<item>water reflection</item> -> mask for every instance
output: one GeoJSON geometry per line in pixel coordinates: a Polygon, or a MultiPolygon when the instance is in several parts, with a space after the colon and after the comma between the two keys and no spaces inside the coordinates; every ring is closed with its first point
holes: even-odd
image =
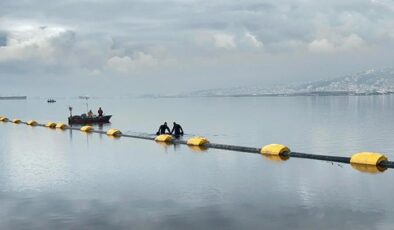
{"type": "Polygon", "coordinates": [[[199,153],[204,152],[205,152],[209,149],[207,147],[201,146],[188,146],[191,151],[199,153]]]}
{"type": "MultiPolygon", "coordinates": [[[[176,144],[164,142],[155,142],[159,145],[164,148],[167,153],[170,147],[171,148],[172,146],[172,151],[174,152],[178,152],[182,150],[184,146],[180,145],[181,144],[176,144]]],[[[202,152],[207,150],[206,148],[197,146],[189,146],[190,149],[195,152],[202,152]]]]}
{"type": "Polygon", "coordinates": [[[168,148],[173,145],[175,144],[165,142],[157,141],[156,143],[162,147],[163,147],[166,153],[168,152],[168,148]]]}
{"type": "Polygon", "coordinates": [[[353,209],[349,207],[302,207],[289,205],[285,208],[272,206],[268,209],[262,209],[259,203],[246,203],[242,204],[230,203],[222,205],[213,204],[202,207],[193,208],[173,200],[154,201],[150,200],[135,200],[125,197],[115,198],[105,202],[99,199],[78,199],[68,200],[67,196],[61,197],[54,195],[49,195],[45,197],[30,197],[26,199],[16,196],[1,196],[0,200],[3,204],[0,208],[1,228],[7,229],[127,229],[131,227],[139,229],[243,229],[289,229],[314,229],[317,225],[319,229],[375,229],[377,225],[381,229],[390,229],[392,222],[387,220],[384,213],[374,210],[368,210],[362,211],[353,209]]]}
{"type": "MultiPolygon", "coordinates": [[[[207,150],[183,145],[170,145],[144,140],[128,138],[113,139],[104,134],[88,134],[70,130],[62,131],[0,122],[0,229],[130,229],[130,225],[137,229],[328,229],[390,229],[394,226],[393,183],[394,170],[389,169],[380,174],[381,169],[362,168],[328,162],[299,159],[268,158],[260,155],[211,149],[207,150]]],[[[349,156],[351,153],[371,150],[388,154],[389,158],[393,158],[394,147],[389,145],[394,137],[394,123],[391,114],[394,109],[394,97],[357,97],[243,98],[130,100],[121,102],[112,100],[92,100],[92,106],[102,106],[115,115],[112,124],[94,127],[99,130],[106,130],[111,127],[118,128],[125,132],[151,136],[156,130],[157,120],[175,120],[180,122],[187,133],[205,136],[212,142],[251,146],[261,146],[271,143],[284,143],[301,152],[349,156]],[[169,107],[185,108],[177,111],[165,110],[169,107]]],[[[57,121],[68,116],[66,106],[73,103],[59,99],[57,103],[50,106],[30,100],[23,103],[0,101],[1,108],[8,112],[7,117],[20,117],[23,121],[34,118],[41,123],[50,120],[57,121]]]]}

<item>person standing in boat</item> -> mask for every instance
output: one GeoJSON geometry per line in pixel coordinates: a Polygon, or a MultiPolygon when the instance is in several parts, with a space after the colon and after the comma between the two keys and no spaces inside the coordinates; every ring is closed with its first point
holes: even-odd
{"type": "Polygon", "coordinates": [[[102,117],[103,115],[103,109],[102,111],[101,107],[99,107],[98,114],[99,117],[102,117]]]}
{"type": "Polygon", "coordinates": [[[171,132],[171,134],[173,134],[176,138],[180,138],[178,137],[183,136],[184,133],[182,128],[181,125],[180,125],[175,122],[173,122],[173,128],[171,132]]]}
{"type": "Polygon", "coordinates": [[[171,132],[168,126],[167,127],[167,122],[164,122],[164,124],[160,126],[158,131],[157,131],[156,135],[166,134],[166,132],[167,130],[170,135],[171,132]]]}
{"type": "Polygon", "coordinates": [[[87,116],[89,117],[93,117],[93,113],[92,110],[89,110],[87,116]]]}

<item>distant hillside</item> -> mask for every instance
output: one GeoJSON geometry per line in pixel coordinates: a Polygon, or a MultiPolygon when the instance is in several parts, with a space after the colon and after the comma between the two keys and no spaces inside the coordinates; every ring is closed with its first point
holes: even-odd
{"type": "Polygon", "coordinates": [[[288,85],[276,86],[271,88],[257,87],[241,87],[222,89],[214,89],[194,91],[190,93],[183,94],[177,96],[186,97],[206,97],[229,96],[270,96],[293,95],[362,95],[385,94],[390,94],[394,93],[394,69],[390,68],[388,69],[374,70],[370,70],[329,80],[310,82],[297,85],[288,85]]]}

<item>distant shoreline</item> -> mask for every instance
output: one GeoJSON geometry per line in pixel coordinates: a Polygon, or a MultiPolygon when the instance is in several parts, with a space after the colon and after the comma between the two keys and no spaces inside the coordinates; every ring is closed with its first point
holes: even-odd
{"type": "Polygon", "coordinates": [[[0,96],[0,100],[26,100],[27,98],[27,96],[2,96],[1,98],[0,96]]]}
{"type": "Polygon", "coordinates": [[[207,97],[286,97],[305,96],[364,96],[385,95],[389,95],[394,94],[394,92],[381,93],[377,92],[364,93],[346,92],[301,92],[299,93],[282,93],[262,94],[245,94],[225,95],[220,95],[204,96],[207,97]]]}
{"type": "Polygon", "coordinates": [[[208,98],[210,97],[214,98],[223,97],[287,97],[310,96],[317,96],[315,97],[322,96],[322,97],[329,96],[367,96],[386,95],[390,95],[394,94],[394,92],[365,92],[361,93],[345,91],[325,92],[327,91],[317,91],[313,92],[309,92],[287,93],[278,93],[256,94],[244,94],[212,95],[200,95],[170,96],[157,96],[157,98],[196,98],[200,97],[200,98],[204,97],[208,98]]]}

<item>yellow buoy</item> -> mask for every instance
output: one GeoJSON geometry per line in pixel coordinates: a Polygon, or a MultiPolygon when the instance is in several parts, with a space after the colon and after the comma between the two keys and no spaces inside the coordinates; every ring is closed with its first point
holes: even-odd
{"type": "Polygon", "coordinates": [[[47,122],[45,126],[49,128],[55,128],[56,127],[56,123],[54,122],[47,122]]]}
{"type": "Polygon", "coordinates": [[[172,135],[167,134],[163,134],[158,136],[155,138],[155,141],[160,142],[171,142],[173,139],[172,135]]]}
{"type": "Polygon", "coordinates": [[[209,143],[208,139],[207,139],[203,137],[193,137],[189,139],[188,138],[187,145],[195,146],[199,146],[203,145],[207,143],[209,143]]]}
{"type": "Polygon", "coordinates": [[[278,155],[270,155],[262,154],[262,155],[264,158],[274,162],[283,162],[289,159],[289,157],[288,156],[278,155]]]}
{"type": "Polygon", "coordinates": [[[66,129],[68,126],[66,124],[62,123],[57,123],[56,126],[56,128],[61,129],[66,129]]]}
{"type": "Polygon", "coordinates": [[[37,121],[33,120],[29,120],[27,123],[27,125],[34,126],[36,126],[38,124],[37,121]]]}
{"type": "Polygon", "coordinates": [[[21,120],[19,119],[13,119],[12,122],[16,124],[22,123],[21,122],[21,120]]]}
{"type": "Polygon", "coordinates": [[[387,168],[385,168],[378,166],[374,165],[360,164],[351,163],[352,168],[353,168],[361,172],[366,173],[375,174],[384,172],[387,168]]]}
{"type": "Polygon", "coordinates": [[[260,152],[261,154],[270,155],[282,155],[282,154],[290,152],[290,149],[286,146],[279,144],[270,144],[263,147],[262,147],[260,152]]]}
{"type": "Polygon", "coordinates": [[[90,132],[94,130],[92,126],[84,126],[80,128],[81,131],[86,132],[90,132]]]}
{"type": "Polygon", "coordinates": [[[110,129],[107,131],[107,135],[109,136],[113,136],[117,137],[122,135],[122,132],[120,130],[116,129],[110,129]]]}
{"type": "Polygon", "coordinates": [[[374,165],[379,165],[380,162],[389,160],[387,158],[387,157],[382,154],[378,153],[370,152],[363,152],[352,155],[350,162],[350,163],[355,164],[374,165]]]}

